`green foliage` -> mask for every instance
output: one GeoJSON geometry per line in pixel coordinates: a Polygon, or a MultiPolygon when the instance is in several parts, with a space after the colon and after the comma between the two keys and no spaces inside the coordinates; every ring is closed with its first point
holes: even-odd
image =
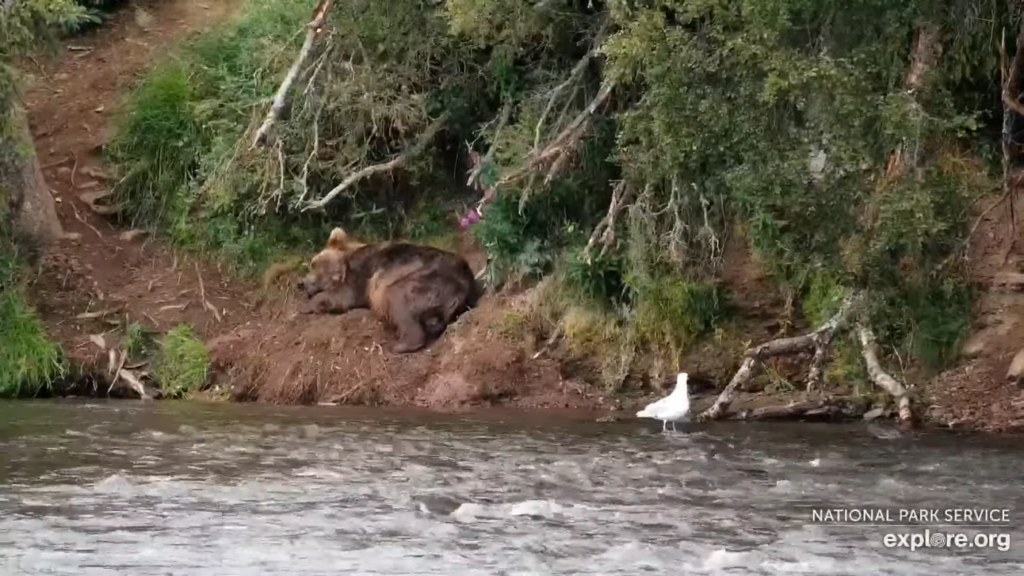
{"type": "Polygon", "coordinates": [[[51,385],[53,381],[64,373],[63,355],[60,347],[47,339],[42,325],[31,308],[24,301],[19,283],[19,262],[16,254],[4,247],[11,245],[0,220],[0,398],[14,398],[38,395],[51,385]]]}
{"type": "Polygon", "coordinates": [[[149,350],[151,344],[149,336],[142,325],[138,323],[131,323],[127,326],[124,339],[123,348],[129,358],[137,358],[146,354],[149,350]]]}
{"type": "Polygon", "coordinates": [[[175,57],[157,64],[131,93],[111,144],[109,158],[121,173],[114,194],[127,208],[125,215],[136,225],[146,225],[165,232],[184,248],[217,250],[245,274],[262,272],[270,261],[289,249],[312,247],[321,244],[331,228],[320,218],[298,217],[279,222],[247,207],[245,201],[255,186],[267,186],[270,177],[259,168],[244,165],[239,142],[256,107],[273,94],[276,78],[267,76],[287,65],[294,49],[295,30],[301,28],[313,3],[306,0],[275,1],[250,0],[242,18],[224,27],[187,39],[175,57]]]}
{"type": "Polygon", "coordinates": [[[691,281],[675,277],[667,277],[641,281],[633,287],[637,294],[637,303],[631,318],[642,341],[655,350],[669,351],[676,357],[699,338],[712,332],[723,313],[719,288],[712,283],[691,281]]]}
{"type": "Polygon", "coordinates": [[[820,327],[835,315],[840,309],[846,294],[846,289],[834,276],[820,271],[812,274],[803,304],[803,310],[806,317],[814,327],[820,327]]]}
{"type": "Polygon", "coordinates": [[[209,361],[209,353],[203,342],[197,339],[187,325],[182,324],[175,327],[164,336],[161,342],[160,351],[154,370],[154,375],[164,394],[172,398],[183,398],[194,392],[201,390],[206,380],[209,361]]]}

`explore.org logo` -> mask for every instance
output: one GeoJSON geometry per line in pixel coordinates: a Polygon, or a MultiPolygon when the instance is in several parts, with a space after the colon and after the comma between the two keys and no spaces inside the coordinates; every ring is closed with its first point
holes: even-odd
{"type": "Polygon", "coordinates": [[[1009,533],[983,533],[969,534],[961,532],[942,532],[926,529],[920,532],[900,533],[885,533],[882,539],[883,545],[889,548],[907,548],[912,551],[920,549],[948,549],[952,548],[971,549],[993,548],[1002,552],[1010,551],[1011,544],[1011,537],[1009,533]]]}

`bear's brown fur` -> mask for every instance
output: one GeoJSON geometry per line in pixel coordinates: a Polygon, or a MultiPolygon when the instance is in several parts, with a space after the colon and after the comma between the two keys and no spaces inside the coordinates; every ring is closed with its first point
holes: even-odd
{"type": "Polygon", "coordinates": [[[392,243],[366,244],[353,240],[341,228],[334,228],[324,250],[311,259],[309,274],[298,284],[309,299],[300,310],[305,313],[343,313],[356,308],[369,308],[399,333],[399,342],[392,348],[396,353],[412,352],[422,349],[429,341],[438,337],[460,314],[476,305],[482,291],[465,259],[455,253],[428,246],[399,242],[392,243]]]}

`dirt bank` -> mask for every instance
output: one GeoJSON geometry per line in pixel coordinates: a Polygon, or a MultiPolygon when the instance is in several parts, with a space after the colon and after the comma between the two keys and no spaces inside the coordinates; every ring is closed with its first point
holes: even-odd
{"type": "MultiPolygon", "coordinates": [[[[109,121],[125,93],[146,66],[187,33],[231,15],[240,2],[138,1],[117,15],[107,27],[68,42],[59,58],[29,66],[36,79],[26,96],[36,146],[64,228],[71,234],[48,253],[28,293],[51,335],[78,364],[103,374],[108,359],[94,335],[116,342],[128,322],[138,322],[159,333],[181,322],[189,323],[211,350],[214,386],[238,399],[292,403],[329,402],[426,406],[447,409],[494,403],[523,407],[630,408],[645,398],[610,397],[582,380],[586,371],[568,370],[555,354],[538,353],[543,343],[528,341],[507,331],[508,312],[523,304],[524,295],[487,296],[479,308],[465,315],[434,346],[417,354],[394,356],[379,345],[390,338],[377,321],[364,311],[337,317],[296,316],[286,278],[269,292],[231,277],[215,262],[199,262],[142,235],[127,234],[90,210],[84,199],[110,185],[100,155],[109,135],[109,121]]],[[[932,423],[998,430],[1024,428],[1024,406],[1020,389],[1003,378],[1011,358],[1024,341],[1024,298],[1019,294],[989,292],[981,299],[971,361],[918,388],[918,398],[930,404],[919,411],[932,423]]],[[[727,252],[724,279],[733,293],[734,306],[753,343],[774,337],[782,302],[775,298],[744,243],[733,243],[727,252]]],[[[1006,270],[1016,270],[1018,254],[1001,263],[1007,236],[1002,210],[995,210],[979,225],[973,250],[979,280],[986,289],[1006,270]]],[[[698,409],[712,401],[715,386],[720,387],[740,362],[735,353],[709,342],[692,352],[683,362],[699,389],[698,409]]],[[[814,395],[753,392],[742,395],[732,407],[737,412],[791,402],[817,402],[814,395]]],[[[806,359],[799,358],[772,366],[782,374],[806,372],[806,359]]],[[[466,250],[476,270],[484,265],[482,253],[467,243],[466,250]]]]}

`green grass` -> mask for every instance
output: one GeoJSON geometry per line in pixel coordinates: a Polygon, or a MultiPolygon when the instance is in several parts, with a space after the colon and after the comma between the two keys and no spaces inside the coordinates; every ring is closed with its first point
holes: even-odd
{"type": "Polygon", "coordinates": [[[0,398],[34,397],[47,390],[54,380],[64,374],[64,363],[61,348],[46,338],[42,324],[15,288],[4,288],[0,284],[0,398]]]}
{"type": "Polygon", "coordinates": [[[114,189],[116,200],[126,206],[126,215],[133,226],[151,228],[172,240],[181,250],[218,253],[243,276],[261,273],[270,263],[298,250],[307,250],[321,245],[331,229],[327,223],[316,224],[314,215],[283,222],[252,210],[254,196],[267,185],[262,169],[239,165],[246,162],[242,135],[256,114],[260,114],[279,83],[278,72],[287,67],[299,44],[297,33],[308,17],[311,0],[248,0],[240,18],[184,40],[172,57],[155,64],[131,92],[116,125],[107,160],[117,169],[119,180],[114,189]]]}
{"type": "Polygon", "coordinates": [[[162,339],[159,354],[154,370],[154,375],[163,393],[170,398],[184,398],[202,389],[206,379],[209,362],[209,353],[204,344],[194,336],[189,326],[180,324],[168,332],[162,339]]]}

